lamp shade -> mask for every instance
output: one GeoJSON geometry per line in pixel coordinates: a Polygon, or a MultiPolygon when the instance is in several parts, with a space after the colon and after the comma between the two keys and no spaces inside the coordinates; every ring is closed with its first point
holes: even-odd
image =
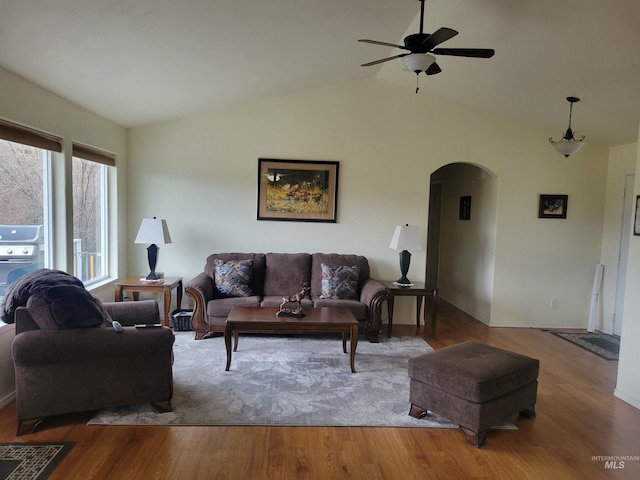
{"type": "Polygon", "coordinates": [[[154,217],[153,219],[143,218],[142,222],[140,226],[134,243],[155,244],[168,244],[172,243],[166,220],[162,219],[158,219],[154,217]]]}
{"type": "Polygon", "coordinates": [[[407,55],[402,58],[402,61],[409,70],[418,74],[418,73],[426,71],[435,61],[435,57],[429,54],[413,53],[414,54],[407,55]]]}
{"type": "Polygon", "coordinates": [[[564,138],[557,141],[551,141],[552,144],[559,153],[567,157],[576,153],[583,147],[585,143],[584,140],[572,139],[568,139],[564,138]]]}
{"type": "Polygon", "coordinates": [[[419,233],[418,227],[407,225],[409,224],[403,226],[399,225],[395,228],[389,247],[390,248],[396,250],[404,250],[423,251],[422,240],[419,233]]]}

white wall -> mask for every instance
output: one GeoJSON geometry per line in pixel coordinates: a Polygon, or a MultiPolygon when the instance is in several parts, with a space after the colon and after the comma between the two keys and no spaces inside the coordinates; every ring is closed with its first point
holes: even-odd
{"type": "MultiPolygon", "coordinates": [[[[637,293],[640,286],[640,237],[633,236],[633,228],[631,228],[625,297],[617,380],[615,395],[640,409],[640,381],[638,375],[638,365],[640,365],[640,324],[640,297],[637,293]]],[[[640,150],[636,154],[635,187],[633,196],[640,195],[640,150]]]]}
{"type": "MultiPolygon", "coordinates": [[[[464,162],[480,165],[494,174],[498,185],[496,203],[496,247],[491,318],[491,325],[586,327],[594,266],[600,259],[608,149],[590,141],[579,154],[565,160],[548,143],[549,132],[517,121],[424,94],[416,95],[406,89],[373,79],[268,100],[132,130],[130,134],[129,231],[131,273],[146,272],[145,246],[132,244],[141,217],[154,215],[168,220],[174,243],[162,247],[158,269],[188,279],[201,271],[207,254],[216,251],[331,251],[360,253],[369,257],[375,277],[392,280],[398,276],[397,253],[387,247],[395,224],[410,223],[425,230],[430,174],[445,164],[464,162]],[[338,224],[256,221],[257,162],[259,157],[340,161],[338,224]],[[538,195],[543,194],[569,194],[568,219],[537,219],[538,195]],[[558,299],[558,309],[550,309],[550,298],[558,299]]],[[[414,252],[409,278],[424,279],[425,252],[414,252]]],[[[409,308],[397,321],[412,322],[409,308]]]]}
{"type": "MultiPolygon", "coordinates": [[[[596,324],[596,329],[609,333],[613,333],[613,320],[617,279],[617,273],[621,236],[621,227],[623,208],[625,180],[625,175],[635,173],[635,168],[637,152],[637,144],[630,144],[611,148],[607,176],[607,189],[602,240],[601,263],[605,266],[602,285],[602,289],[599,315],[596,324]]],[[[628,191],[626,195],[633,196],[633,191],[628,191]]]]}

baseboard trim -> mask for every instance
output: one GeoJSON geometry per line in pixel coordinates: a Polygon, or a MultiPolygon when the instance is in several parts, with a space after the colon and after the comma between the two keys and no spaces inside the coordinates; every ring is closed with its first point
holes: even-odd
{"type": "Polygon", "coordinates": [[[628,395],[621,391],[616,388],[615,390],[614,388],[614,396],[618,398],[636,408],[640,410],[640,399],[637,399],[628,395]]]}
{"type": "Polygon", "coordinates": [[[8,395],[1,399],[0,400],[0,409],[3,408],[13,401],[14,401],[16,396],[15,394],[15,390],[8,395]]]}

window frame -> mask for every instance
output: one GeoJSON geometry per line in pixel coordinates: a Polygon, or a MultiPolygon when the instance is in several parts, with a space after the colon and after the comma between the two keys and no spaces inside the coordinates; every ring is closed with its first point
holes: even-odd
{"type": "MultiPolygon", "coordinates": [[[[73,161],[77,159],[98,164],[100,168],[100,176],[99,180],[100,186],[100,232],[101,256],[100,260],[102,275],[90,279],[82,281],[87,287],[99,284],[111,278],[110,272],[109,231],[110,222],[109,219],[109,167],[115,167],[116,163],[116,155],[112,153],[81,143],[73,141],[72,144],[72,156],[71,161],[73,170],[73,161]]],[[[76,256],[74,247],[73,266],[74,273],[76,270],[76,256]]],[[[71,244],[75,241],[72,233],[71,244]]],[[[75,219],[75,212],[73,212],[71,217],[75,219]]]]}
{"type": "Polygon", "coordinates": [[[88,289],[93,289],[113,280],[118,268],[117,264],[113,263],[118,246],[109,240],[117,238],[116,230],[117,204],[112,202],[110,198],[117,198],[116,185],[116,173],[115,168],[117,154],[76,141],[66,140],[62,136],[31,127],[0,117],[0,139],[42,149],[48,157],[43,162],[42,180],[43,184],[43,223],[48,222],[44,232],[44,263],[47,268],[56,268],[74,273],[73,242],[73,196],[68,193],[73,189],[72,179],[73,157],[82,158],[102,165],[100,178],[101,194],[101,229],[100,240],[103,246],[103,275],[85,283],[88,289]]]}

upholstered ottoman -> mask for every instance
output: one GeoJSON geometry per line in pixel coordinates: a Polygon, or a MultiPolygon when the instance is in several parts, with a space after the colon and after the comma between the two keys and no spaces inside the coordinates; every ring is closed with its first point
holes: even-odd
{"type": "Polygon", "coordinates": [[[488,429],[518,412],[528,418],[534,418],[539,360],[474,341],[468,341],[408,359],[408,370],[410,381],[410,415],[419,418],[431,411],[459,424],[467,442],[477,447],[485,445],[488,429]]]}

